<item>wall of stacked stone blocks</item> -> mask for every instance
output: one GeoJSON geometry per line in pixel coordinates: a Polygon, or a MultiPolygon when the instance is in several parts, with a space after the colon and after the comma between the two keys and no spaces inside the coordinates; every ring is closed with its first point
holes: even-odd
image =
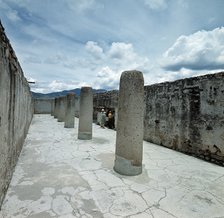
{"type": "Polygon", "coordinates": [[[0,207],[3,200],[6,191],[12,176],[13,170],[15,166],[23,144],[24,140],[29,128],[30,123],[32,119],[33,111],[32,99],[28,83],[23,74],[23,72],[8,39],[5,34],[3,27],[0,22],[0,207]]]}
{"type": "MultiPolygon", "coordinates": [[[[145,86],[145,104],[144,127],[144,139],[150,142],[189,154],[224,166],[224,72],[219,72],[221,73],[212,74],[169,82],[145,86]]],[[[118,91],[113,91],[111,92],[101,93],[94,95],[94,107],[99,108],[103,106],[110,108],[115,108],[118,104],[118,91]]]]}

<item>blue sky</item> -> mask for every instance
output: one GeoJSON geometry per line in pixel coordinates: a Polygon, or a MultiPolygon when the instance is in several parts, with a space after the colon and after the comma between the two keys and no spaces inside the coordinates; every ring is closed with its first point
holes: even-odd
{"type": "Polygon", "coordinates": [[[122,71],[135,69],[143,72],[146,85],[161,82],[174,80],[209,73],[218,72],[224,69],[224,0],[0,0],[0,18],[23,69],[24,73],[28,80],[37,82],[32,87],[33,91],[44,93],[76,88],[86,85],[90,85],[94,88],[117,89],[122,71]]]}

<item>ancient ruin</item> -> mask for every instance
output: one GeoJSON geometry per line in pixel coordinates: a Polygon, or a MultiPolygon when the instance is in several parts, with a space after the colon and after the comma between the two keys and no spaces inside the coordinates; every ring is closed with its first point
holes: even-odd
{"type": "Polygon", "coordinates": [[[224,188],[223,183],[224,167],[224,72],[212,74],[146,86],[144,84],[142,73],[138,71],[123,72],[119,90],[110,91],[93,95],[91,87],[82,87],[80,97],[72,95],[50,99],[32,99],[30,89],[19,63],[1,24],[0,25],[0,217],[156,217],[222,217],[224,213],[224,188]],[[100,108],[115,111],[116,132],[111,129],[103,128],[93,123],[100,108]]]}

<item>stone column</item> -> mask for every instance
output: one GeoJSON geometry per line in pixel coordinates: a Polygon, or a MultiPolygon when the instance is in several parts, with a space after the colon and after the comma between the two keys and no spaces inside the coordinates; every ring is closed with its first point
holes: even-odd
{"type": "Polygon", "coordinates": [[[54,107],[55,108],[54,111],[54,118],[57,118],[58,104],[58,98],[55,98],[54,103],[55,104],[54,107]]]}
{"type": "Polygon", "coordinates": [[[75,117],[79,117],[79,109],[80,108],[79,99],[80,99],[77,95],[75,98],[75,117]]]}
{"type": "Polygon", "coordinates": [[[78,135],[78,139],[87,140],[93,139],[92,138],[92,131],[93,113],[93,97],[92,88],[90,87],[81,87],[80,99],[79,120],[78,135]]]}
{"type": "Polygon", "coordinates": [[[118,113],[116,139],[116,144],[115,159],[114,170],[119,173],[123,175],[134,176],[142,173],[142,166],[143,144],[143,127],[144,105],[144,83],[143,74],[138,71],[126,71],[122,73],[120,80],[120,84],[118,106],[118,113]]]}
{"type": "Polygon", "coordinates": [[[60,117],[61,103],[61,97],[58,97],[57,106],[58,104],[57,108],[58,106],[57,113],[57,121],[60,122],[60,118],[58,117],[60,117]]]}
{"type": "Polygon", "coordinates": [[[117,125],[118,115],[118,107],[115,107],[115,112],[114,116],[115,122],[114,120],[115,129],[117,129],[117,125]]]}
{"type": "Polygon", "coordinates": [[[52,99],[51,102],[51,116],[55,116],[54,115],[55,106],[54,108],[55,105],[55,99],[52,99]]]}
{"type": "Polygon", "coordinates": [[[67,128],[74,128],[75,106],[75,95],[74,93],[71,93],[67,94],[66,98],[67,102],[66,105],[65,120],[64,127],[67,128]]]}
{"type": "Polygon", "coordinates": [[[58,116],[58,122],[63,122],[65,121],[65,117],[66,103],[66,96],[62,96],[64,97],[59,97],[59,102],[57,103],[59,103],[57,118],[58,116]]]}

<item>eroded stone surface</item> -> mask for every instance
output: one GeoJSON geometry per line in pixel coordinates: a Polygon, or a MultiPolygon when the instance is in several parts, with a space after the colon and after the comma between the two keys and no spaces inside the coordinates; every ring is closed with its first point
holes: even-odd
{"type": "Polygon", "coordinates": [[[75,94],[71,93],[69,93],[68,95],[67,93],[66,100],[67,101],[66,104],[65,120],[64,127],[67,128],[74,128],[74,123],[75,107],[75,94]]]}
{"type": "Polygon", "coordinates": [[[0,208],[9,184],[22,147],[25,138],[29,128],[30,123],[32,119],[33,113],[33,103],[32,96],[30,90],[29,85],[26,79],[13,49],[11,45],[9,40],[6,35],[3,27],[0,20],[0,208]]]}
{"type": "MultiPolygon", "coordinates": [[[[55,217],[67,218],[76,217],[83,217],[108,218],[119,217],[142,218],[146,217],[153,218],[170,217],[187,218],[191,217],[196,218],[200,217],[207,218],[224,216],[224,168],[188,156],[147,142],[143,142],[144,149],[143,166],[143,171],[141,175],[131,177],[118,174],[113,171],[113,167],[115,144],[115,131],[101,128],[93,124],[94,139],[85,141],[77,139],[77,130],[64,128],[63,123],[59,123],[49,115],[35,115],[13,177],[0,213],[0,217],[9,218],[42,217],[46,218],[55,217]]],[[[76,120],[75,125],[78,125],[78,120],[76,120]]]]}
{"type": "Polygon", "coordinates": [[[80,93],[80,104],[79,117],[80,121],[78,127],[78,139],[84,140],[88,140],[92,139],[92,131],[93,113],[93,97],[92,88],[90,87],[82,87],[80,93]]]}
{"type": "Polygon", "coordinates": [[[142,174],[143,138],[143,127],[144,105],[144,81],[142,72],[138,71],[126,71],[122,73],[120,80],[119,97],[118,106],[118,110],[117,129],[115,158],[114,169],[117,172],[123,175],[128,175],[132,176],[142,174]]]}

